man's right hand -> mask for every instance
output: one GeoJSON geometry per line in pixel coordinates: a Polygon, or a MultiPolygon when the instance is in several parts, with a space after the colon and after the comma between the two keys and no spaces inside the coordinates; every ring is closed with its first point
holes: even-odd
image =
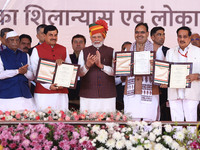
{"type": "Polygon", "coordinates": [[[18,69],[19,74],[23,74],[27,73],[28,68],[28,64],[27,64],[23,66],[18,69]]]}
{"type": "Polygon", "coordinates": [[[56,82],[55,84],[51,84],[50,89],[51,90],[56,90],[63,89],[63,87],[61,86],[57,86],[56,82]]]}
{"type": "Polygon", "coordinates": [[[97,58],[96,59],[96,55],[92,55],[89,53],[87,57],[86,65],[86,69],[87,67],[89,69],[95,62],[97,58]]]}

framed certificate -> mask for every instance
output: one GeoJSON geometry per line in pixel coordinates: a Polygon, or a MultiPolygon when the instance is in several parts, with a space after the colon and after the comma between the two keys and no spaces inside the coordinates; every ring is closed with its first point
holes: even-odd
{"type": "Polygon", "coordinates": [[[192,63],[171,63],[170,70],[169,87],[172,88],[190,88],[191,86],[191,82],[189,82],[186,80],[186,76],[192,73],[192,63]]]}
{"type": "Polygon", "coordinates": [[[192,63],[183,63],[169,62],[165,61],[155,60],[154,63],[154,84],[158,85],[162,84],[166,84],[171,88],[189,88],[191,87],[191,83],[186,80],[186,76],[192,73],[192,63]]]}
{"type": "Polygon", "coordinates": [[[77,88],[76,87],[78,75],[79,65],[70,64],[66,63],[61,64],[63,65],[58,66],[55,62],[48,60],[44,59],[40,59],[38,65],[36,80],[37,82],[54,84],[55,83],[58,85],[56,86],[61,86],[73,89],[77,88]]]}
{"type": "Polygon", "coordinates": [[[115,75],[118,76],[127,76],[131,75],[133,71],[132,67],[133,59],[132,60],[133,56],[133,51],[128,51],[130,52],[117,52],[115,53],[115,57],[116,61],[114,69],[115,69],[115,75]]]}
{"type": "Polygon", "coordinates": [[[133,74],[136,75],[148,75],[152,74],[153,70],[153,66],[151,65],[150,60],[151,60],[153,64],[154,54],[154,52],[152,51],[141,51],[139,52],[134,52],[134,70],[133,74]]]}
{"type": "Polygon", "coordinates": [[[139,75],[149,75],[153,73],[153,67],[150,62],[151,60],[153,65],[153,61],[154,57],[155,56],[153,51],[145,51],[137,52],[129,51],[127,52],[116,52],[115,55],[116,62],[115,65],[115,75],[118,76],[122,76],[139,75]]]}

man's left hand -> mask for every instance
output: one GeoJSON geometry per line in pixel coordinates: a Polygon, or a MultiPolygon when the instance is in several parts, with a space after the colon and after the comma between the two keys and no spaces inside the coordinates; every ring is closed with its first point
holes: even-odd
{"type": "Polygon", "coordinates": [[[186,79],[190,82],[195,81],[193,80],[198,80],[198,78],[199,74],[197,73],[193,74],[191,74],[187,76],[186,75],[186,79]]]}
{"type": "Polygon", "coordinates": [[[103,65],[101,63],[101,56],[99,52],[100,51],[96,51],[96,61],[95,62],[96,66],[98,66],[101,70],[103,67],[103,65]]]}

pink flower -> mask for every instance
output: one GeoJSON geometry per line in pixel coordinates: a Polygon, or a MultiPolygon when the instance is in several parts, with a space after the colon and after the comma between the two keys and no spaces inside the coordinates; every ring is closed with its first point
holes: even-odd
{"type": "Polygon", "coordinates": [[[73,132],[73,137],[74,139],[78,139],[79,137],[80,136],[78,132],[73,132]]]}
{"type": "Polygon", "coordinates": [[[19,119],[21,118],[21,116],[18,112],[18,114],[16,114],[16,118],[19,119]]]}
{"type": "Polygon", "coordinates": [[[125,115],[123,115],[122,119],[123,117],[123,121],[127,121],[127,116],[125,115]]]}
{"type": "Polygon", "coordinates": [[[16,148],[17,144],[16,143],[12,143],[8,145],[10,146],[9,147],[12,149],[16,148]]]}
{"type": "Polygon", "coordinates": [[[8,112],[7,110],[5,113],[6,116],[9,116],[10,114],[9,110],[8,112]]]}
{"type": "Polygon", "coordinates": [[[76,121],[79,120],[79,116],[77,115],[75,115],[74,118],[76,121]]]}
{"type": "Polygon", "coordinates": [[[30,137],[31,140],[36,140],[38,138],[38,134],[39,133],[35,132],[31,134],[30,137]]]}
{"type": "Polygon", "coordinates": [[[16,112],[15,111],[11,111],[11,115],[14,116],[16,112]]]}
{"type": "Polygon", "coordinates": [[[65,120],[68,121],[70,120],[70,117],[66,115],[65,120]]]}
{"type": "Polygon", "coordinates": [[[80,118],[83,119],[87,118],[86,117],[86,115],[84,114],[80,114],[80,118]]]}
{"type": "Polygon", "coordinates": [[[0,109],[0,115],[3,115],[3,113],[0,109]]]}
{"type": "Polygon", "coordinates": [[[40,141],[45,139],[44,135],[43,134],[39,134],[38,137],[38,138],[40,141]]]}
{"type": "Polygon", "coordinates": [[[52,116],[48,116],[48,121],[52,121],[53,119],[53,117],[52,116]]]}
{"type": "Polygon", "coordinates": [[[30,143],[30,141],[26,139],[22,142],[22,144],[24,147],[28,147],[30,143]]]}

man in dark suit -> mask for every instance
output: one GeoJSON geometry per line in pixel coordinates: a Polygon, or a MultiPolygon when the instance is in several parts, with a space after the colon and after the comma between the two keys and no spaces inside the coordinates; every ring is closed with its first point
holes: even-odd
{"type": "Polygon", "coordinates": [[[37,37],[39,41],[38,44],[31,48],[28,53],[29,55],[30,56],[31,56],[33,49],[38,45],[42,44],[44,41],[44,28],[48,25],[43,24],[39,24],[41,25],[37,26],[36,31],[37,32],[36,37],[37,37]]]}
{"type": "MultiPolygon", "coordinates": [[[[151,37],[151,38],[153,42],[154,51],[156,52],[156,59],[163,60],[165,60],[166,55],[167,51],[170,48],[163,46],[165,39],[165,29],[162,27],[155,27],[153,28],[152,29],[150,33],[151,37]]],[[[167,95],[167,89],[160,88],[160,99],[159,97],[160,103],[160,110],[157,111],[160,111],[160,116],[158,116],[158,120],[160,119],[162,121],[167,121],[171,120],[170,114],[170,110],[168,106],[167,95]]]]}

